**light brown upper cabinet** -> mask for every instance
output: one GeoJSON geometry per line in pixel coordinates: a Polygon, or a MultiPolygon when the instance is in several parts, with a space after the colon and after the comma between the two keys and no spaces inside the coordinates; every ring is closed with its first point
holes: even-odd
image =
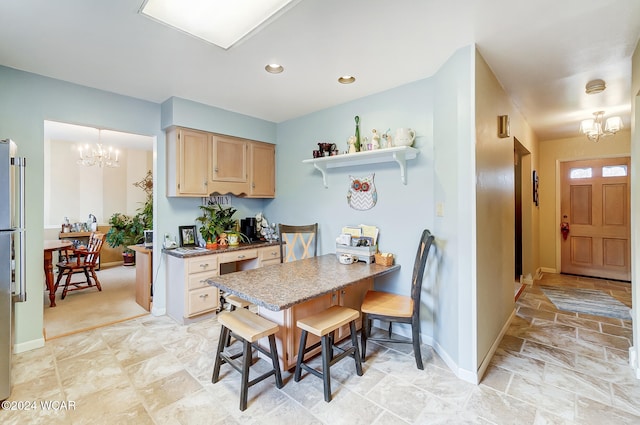
{"type": "Polygon", "coordinates": [[[249,182],[250,184],[248,197],[265,198],[271,198],[275,197],[275,145],[266,143],[256,142],[249,142],[249,161],[250,165],[249,174],[249,182]]]}
{"type": "Polygon", "coordinates": [[[167,132],[167,196],[202,197],[207,196],[211,192],[208,188],[208,180],[209,136],[206,132],[188,129],[172,127],[167,132]]]}
{"type": "Polygon", "coordinates": [[[168,164],[167,177],[168,181],[167,196],[190,197],[204,197],[213,193],[222,194],[230,193],[239,196],[258,198],[275,198],[275,145],[272,144],[178,127],[171,127],[167,132],[167,144],[168,164]]]}
{"type": "Polygon", "coordinates": [[[248,173],[247,169],[248,161],[248,140],[229,136],[211,134],[211,153],[210,184],[209,188],[211,192],[223,193],[231,193],[238,196],[249,192],[248,173]]]}

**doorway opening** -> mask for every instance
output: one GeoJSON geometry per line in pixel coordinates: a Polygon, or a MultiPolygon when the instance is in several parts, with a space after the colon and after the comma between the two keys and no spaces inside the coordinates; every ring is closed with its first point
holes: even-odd
{"type": "Polygon", "coordinates": [[[532,283],[531,270],[531,240],[532,242],[531,230],[532,188],[530,184],[532,172],[530,152],[514,137],[514,251],[515,255],[514,266],[515,298],[521,295],[524,283],[532,283]]]}
{"type": "MultiPolygon", "coordinates": [[[[92,127],[49,121],[44,121],[44,239],[56,240],[65,237],[62,224],[68,222],[83,230],[90,230],[88,221],[95,217],[97,231],[107,233],[110,216],[117,212],[133,215],[146,201],[146,193],[134,184],[144,178],[149,170],[153,170],[155,138],[116,131],[102,130],[92,127]],[[95,135],[99,133],[101,144],[118,149],[120,166],[116,168],[83,165],[76,163],[80,156],[78,146],[89,147],[99,142],[95,135]]],[[[45,291],[43,299],[45,338],[49,339],[118,322],[150,313],[136,303],[135,294],[135,267],[122,267],[122,248],[114,249],[105,243],[100,253],[100,268],[97,273],[103,290],[89,289],[69,293],[64,300],[60,299],[61,290],[56,291],[56,307],[49,307],[49,292],[45,291]]],[[[54,274],[57,256],[54,252],[54,274]]]]}

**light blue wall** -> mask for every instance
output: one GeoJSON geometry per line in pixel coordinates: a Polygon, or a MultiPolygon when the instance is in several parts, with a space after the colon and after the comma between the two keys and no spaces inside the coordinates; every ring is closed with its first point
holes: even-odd
{"type": "Polygon", "coordinates": [[[477,369],[476,360],[476,289],[475,236],[476,232],[475,211],[475,183],[474,84],[473,73],[475,48],[465,47],[456,52],[434,77],[436,86],[434,114],[434,151],[435,171],[434,180],[436,201],[444,205],[443,217],[436,217],[434,231],[437,239],[439,271],[436,284],[432,293],[436,326],[433,331],[434,345],[439,347],[450,367],[454,368],[459,376],[473,380],[477,369]]]}
{"type": "Polygon", "coordinates": [[[343,225],[364,223],[381,227],[380,250],[395,253],[401,272],[376,281],[377,288],[408,295],[415,252],[422,229],[428,228],[436,235],[436,246],[424,285],[421,315],[423,339],[435,347],[447,362],[461,377],[473,381],[476,373],[475,354],[476,328],[475,303],[475,242],[475,208],[473,58],[475,49],[471,46],[459,50],[433,77],[279,124],[278,128],[277,185],[279,198],[264,210],[271,221],[293,224],[320,223],[320,252],[334,252],[335,238],[343,225]],[[401,184],[399,169],[395,163],[328,169],[328,189],[323,187],[320,172],[301,161],[310,157],[318,141],[332,141],[344,151],[347,138],[354,133],[356,114],[361,118],[361,135],[370,137],[372,127],[382,132],[400,127],[412,127],[418,135],[415,145],[420,151],[419,157],[407,163],[408,185],[401,184]],[[373,171],[379,199],[377,205],[369,211],[355,211],[348,206],[346,198],[350,176],[364,176],[373,171]],[[444,213],[440,218],[435,215],[435,201],[443,203],[444,213]]]}
{"type": "Polygon", "coordinates": [[[184,99],[173,97],[162,103],[162,129],[173,125],[196,129],[271,143],[276,143],[276,123],[267,121],[184,99]]]}
{"type": "Polygon", "coordinates": [[[76,85],[0,66],[0,137],[13,139],[17,143],[20,155],[27,158],[26,186],[27,256],[27,286],[28,302],[16,305],[16,327],[15,342],[19,350],[34,348],[43,344],[43,263],[44,133],[44,119],[92,126],[157,137],[159,145],[164,143],[164,136],[160,129],[160,106],[155,104],[128,97],[76,85]]]}
{"type": "Polygon", "coordinates": [[[289,224],[319,223],[319,248],[321,253],[335,252],[335,238],[340,234],[342,226],[363,224],[374,225],[380,228],[379,250],[396,254],[396,261],[402,265],[400,273],[378,281],[380,288],[399,293],[409,294],[413,262],[422,230],[433,227],[433,193],[432,80],[427,79],[278,124],[277,186],[278,199],[266,207],[265,214],[270,221],[289,224]],[[301,163],[305,159],[312,158],[312,150],[317,149],[317,142],[329,141],[337,144],[341,151],[347,150],[347,138],[355,133],[355,115],[360,117],[360,134],[370,138],[374,127],[380,134],[391,128],[394,134],[397,127],[408,127],[414,129],[417,135],[414,146],[421,151],[416,159],[407,162],[407,186],[401,182],[399,166],[394,162],[328,169],[328,188],[324,187],[321,175],[312,165],[301,163]],[[346,197],[350,183],[349,176],[363,177],[374,172],[378,199],[377,204],[369,211],[357,211],[349,207],[346,197]]]}

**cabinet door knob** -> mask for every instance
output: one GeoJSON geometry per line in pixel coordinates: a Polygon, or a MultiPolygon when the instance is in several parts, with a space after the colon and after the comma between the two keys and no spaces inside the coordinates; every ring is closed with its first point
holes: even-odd
{"type": "Polygon", "coordinates": [[[203,299],[205,299],[210,295],[208,294],[201,294],[199,297],[203,299]]]}
{"type": "Polygon", "coordinates": [[[214,169],[214,173],[215,171],[217,174],[218,170],[218,168],[217,165],[214,169]]]}
{"type": "Polygon", "coordinates": [[[241,259],[246,257],[244,256],[246,255],[238,255],[237,259],[238,258],[241,259]]]}
{"type": "Polygon", "coordinates": [[[207,263],[203,263],[205,264],[200,264],[200,267],[203,268],[208,268],[209,266],[209,264],[207,263]]]}

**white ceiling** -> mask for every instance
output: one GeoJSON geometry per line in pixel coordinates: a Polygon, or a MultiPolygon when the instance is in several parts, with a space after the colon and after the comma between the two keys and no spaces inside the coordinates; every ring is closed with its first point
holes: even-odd
{"type": "Polygon", "coordinates": [[[474,43],[541,140],[575,136],[580,121],[600,109],[623,116],[625,126],[629,126],[631,57],[640,35],[640,0],[302,0],[265,28],[227,51],[165,26],[138,13],[143,0],[0,0],[0,61],[2,65],[158,103],[175,96],[275,122],[279,122],[433,75],[456,49],[474,43]],[[607,81],[606,92],[588,97],[584,92],[585,83],[598,77],[607,81]],[[266,73],[263,66],[274,61],[285,66],[285,72],[275,75],[266,73]],[[347,73],[358,77],[353,85],[339,85],[336,78],[347,73]]]}

